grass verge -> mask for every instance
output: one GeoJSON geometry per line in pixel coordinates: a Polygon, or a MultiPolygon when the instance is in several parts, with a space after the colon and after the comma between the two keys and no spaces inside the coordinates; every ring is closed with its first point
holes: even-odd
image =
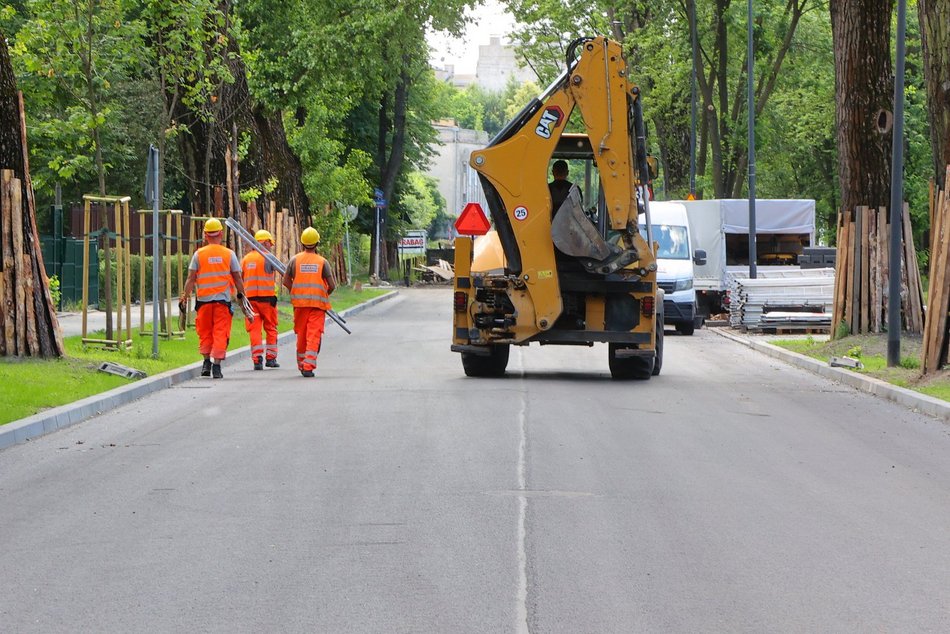
{"type": "Polygon", "coordinates": [[[922,340],[919,335],[901,334],[901,357],[900,366],[891,368],[887,366],[887,334],[872,334],[846,336],[840,339],[827,341],[817,340],[811,337],[799,339],[772,340],[768,343],[826,362],[833,356],[845,356],[860,360],[864,365],[863,369],[851,371],[866,375],[946,401],[950,401],[950,369],[945,368],[930,375],[922,375],[920,369],[920,360],[922,340]]]}
{"type": "MultiPolygon", "coordinates": [[[[137,327],[133,332],[134,340],[131,349],[121,351],[83,345],[79,336],[65,338],[66,358],[51,360],[28,358],[0,358],[0,403],[5,404],[0,410],[0,425],[20,419],[50,408],[66,404],[128,384],[130,380],[114,375],[98,372],[97,368],[102,362],[109,361],[138,369],[150,376],[185,366],[200,360],[197,336],[193,329],[189,329],[184,339],[159,340],[159,357],[152,358],[152,336],[139,336],[137,327]]],[[[339,287],[332,296],[334,310],[339,312],[388,292],[383,289],[365,289],[358,292],[349,287],[339,287]]],[[[238,311],[233,319],[229,351],[249,345],[249,339],[238,311]]],[[[284,332],[293,328],[292,308],[287,304],[279,304],[279,331],[284,332]]]]}

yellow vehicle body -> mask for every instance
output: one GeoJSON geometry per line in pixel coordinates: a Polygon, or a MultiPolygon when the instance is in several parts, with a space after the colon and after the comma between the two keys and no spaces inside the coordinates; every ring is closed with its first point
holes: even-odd
{"type": "Polygon", "coordinates": [[[532,101],[482,150],[471,153],[470,164],[478,172],[492,219],[493,231],[476,239],[456,238],[453,350],[462,353],[463,367],[469,376],[498,376],[505,372],[510,345],[531,344],[593,345],[598,342],[608,343],[611,374],[616,378],[648,378],[658,372],[662,359],[662,291],[657,290],[655,250],[639,231],[638,215],[649,205],[646,184],[648,177],[639,89],[628,79],[628,69],[619,44],[602,37],[577,39],[570,49],[565,72],[538,98],[532,101]],[[580,188],[575,188],[558,210],[553,210],[548,184],[549,162],[559,151],[586,164],[597,172],[598,202],[586,210],[580,188]],[[578,109],[586,134],[563,134],[573,110],[578,109]]]}

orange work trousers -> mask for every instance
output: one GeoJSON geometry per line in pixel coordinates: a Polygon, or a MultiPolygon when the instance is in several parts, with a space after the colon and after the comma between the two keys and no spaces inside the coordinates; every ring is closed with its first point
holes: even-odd
{"type": "Polygon", "coordinates": [[[213,302],[202,305],[198,308],[195,323],[196,331],[199,338],[199,352],[204,356],[209,356],[217,361],[225,359],[230,336],[232,320],[231,310],[227,304],[213,302]]]}
{"type": "Polygon", "coordinates": [[[294,328],[297,340],[297,360],[298,368],[302,371],[312,371],[316,368],[317,356],[320,350],[322,337],[324,330],[326,313],[324,309],[313,307],[294,307],[294,328]]]}
{"type": "Polygon", "coordinates": [[[266,360],[276,360],[278,348],[277,342],[278,330],[278,313],[276,305],[261,301],[256,301],[249,297],[253,310],[257,313],[257,317],[252,323],[245,318],[245,328],[249,335],[252,360],[266,356],[266,360]]]}

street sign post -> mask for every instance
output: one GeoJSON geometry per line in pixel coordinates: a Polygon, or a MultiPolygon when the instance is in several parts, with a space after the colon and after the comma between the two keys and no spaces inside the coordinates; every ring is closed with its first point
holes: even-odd
{"type": "Polygon", "coordinates": [[[379,278],[381,235],[383,220],[383,210],[387,205],[383,190],[375,187],[374,192],[375,220],[375,248],[374,273],[377,279],[379,278]]]}

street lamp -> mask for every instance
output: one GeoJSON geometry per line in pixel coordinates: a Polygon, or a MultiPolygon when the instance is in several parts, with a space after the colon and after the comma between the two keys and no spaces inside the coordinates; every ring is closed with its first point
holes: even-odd
{"type": "MultiPolygon", "coordinates": [[[[894,119],[892,141],[891,189],[890,210],[890,246],[889,263],[890,271],[900,271],[901,261],[902,214],[903,208],[902,199],[904,98],[905,48],[906,16],[906,0],[898,0],[898,27],[896,47],[896,69],[894,83],[894,119]]],[[[887,350],[887,367],[899,366],[900,361],[900,337],[901,331],[900,300],[900,290],[901,276],[893,273],[889,279],[889,296],[887,318],[888,341],[887,350]]]]}
{"type": "Polygon", "coordinates": [[[756,220],[755,207],[756,190],[755,155],[755,116],[754,83],[753,10],[753,0],[748,0],[747,33],[747,48],[748,68],[747,72],[748,88],[748,179],[749,191],[748,195],[749,205],[749,276],[752,280],[757,278],[756,220]]]}

